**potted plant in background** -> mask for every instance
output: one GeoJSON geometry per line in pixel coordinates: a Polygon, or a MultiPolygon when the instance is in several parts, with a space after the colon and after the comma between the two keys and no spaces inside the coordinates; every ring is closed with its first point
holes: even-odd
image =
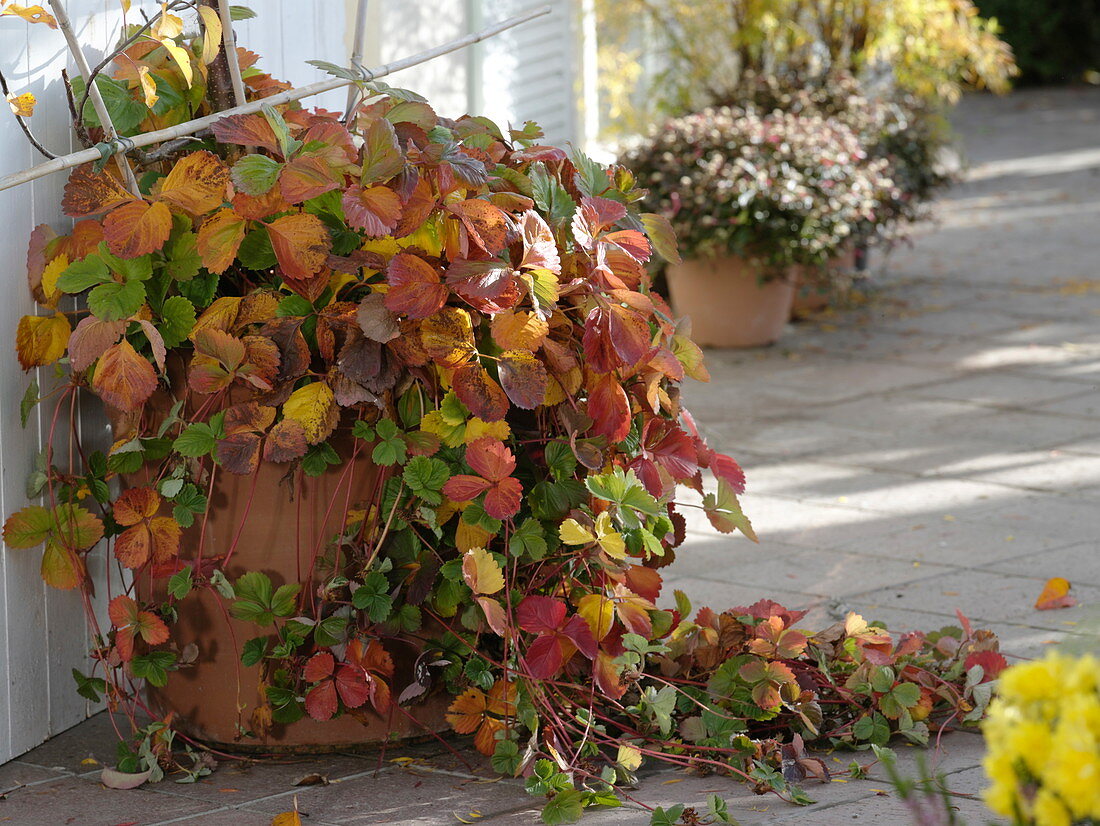
{"type": "Polygon", "coordinates": [[[798,267],[827,265],[852,240],[860,223],[875,221],[881,194],[891,188],[885,160],[869,158],[857,135],[844,124],[816,113],[766,112],[725,106],[712,108],[669,122],[624,156],[623,163],[636,171],[640,184],[648,189],[647,205],[671,220],[688,261],[668,267],[668,283],[674,309],[691,317],[694,339],[703,345],[745,347],[774,343],[790,315],[798,267]]]}

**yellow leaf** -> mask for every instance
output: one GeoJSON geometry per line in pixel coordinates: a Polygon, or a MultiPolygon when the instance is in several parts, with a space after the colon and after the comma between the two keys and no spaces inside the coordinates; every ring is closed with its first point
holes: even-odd
{"type": "Polygon", "coordinates": [[[42,290],[50,307],[54,308],[61,294],[57,289],[56,284],[62,272],[68,267],[70,263],[67,255],[60,254],[47,264],[43,271],[41,283],[42,290]]]}
{"type": "Polygon", "coordinates": [[[578,612],[586,621],[596,639],[601,640],[610,632],[614,619],[614,601],[601,594],[588,594],[581,598],[578,604],[578,612]]]}
{"type": "Polygon", "coordinates": [[[423,415],[420,425],[421,430],[438,436],[447,447],[456,447],[462,444],[465,431],[465,423],[455,424],[450,422],[442,411],[436,410],[423,415]]]}
{"type": "Polygon", "coordinates": [[[510,428],[505,420],[489,423],[477,417],[472,417],[467,424],[463,441],[468,445],[480,438],[488,436],[501,441],[507,441],[511,434],[510,428]]]}
{"type": "Polygon", "coordinates": [[[568,545],[583,545],[596,541],[596,535],[586,527],[582,525],[574,519],[568,518],[561,525],[559,529],[559,536],[562,542],[568,545]]]}
{"type": "Polygon", "coordinates": [[[202,19],[204,31],[203,36],[202,64],[209,65],[216,58],[220,50],[223,32],[220,18],[216,10],[208,6],[200,6],[198,11],[202,19]]]}
{"type": "Polygon", "coordinates": [[[626,555],[625,541],[620,533],[613,528],[609,511],[604,511],[596,518],[596,534],[600,547],[610,556],[617,559],[625,559],[626,555]]]}
{"type": "Polygon", "coordinates": [[[641,752],[636,748],[627,744],[623,744],[619,746],[616,763],[629,771],[635,771],[641,766],[642,758],[641,752]]]}
{"type": "Polygon", "coordinates": [[[45,11],[41,5],[27,6],[12,3],[2,10],[0,10],[0,16],[7,15],[17,16],[31,23],[44,23],[51,28],[56,29],[57,25],[56,20],[52,15],[45,11]]]}
{"type": "Polygon", "coordinates": [[[168,6],[167,2],[162,2],[160,17],[152,28],[151,32],[153,36],[159,40],[178,37],[183,32],[183,19],[168,12],[168,6]]]}
{"type": "Polygon", "coordinates": [[[193,72],[190,53],[175,43],[175,41],[169,38],[163,38],[160,42],[179,67],[182,75],[189,89],[193,82],[193,72]]]}
{"type": "Polygon", "coordinates": [[[83,573],[83,565],[79,558],[71,551],[50,540],[46,544],[40,567],[41,578],[51,587],[61,590],[71,590],[77,587],[83,573]]]}
{"type": "Polygon", "coordinates": [[[333,391],[323,382],[313,382],[294,391],[283,406],[284,418],[297,421],[302,425],[309,443],[316,444],[324,440],[332,431],[334,424],[332,414],[335,409],[335,399],[333,391]]]}
{"type": "Polygon", "coordinates": [[[120,4],[124,13],[129,13],[131,6],[131,0],[120,0],[120,4]]]}
{"type": "Polygon", "coordinates": [[[464,553],[480,546],[484,546],[493,534],[479,526],[468,523],[460,518],[456,529],[455,540],[457,548],[464,553]]]}
{"type": "Polygon", "coordinates": [[[145,105],[151,107],[155,105],[159,98],[156,92],[156,86],[154,81],[147,66],[139,66],[139,79],[144,98],[145,105]]]}
{"type": "Polygon", "coordinates": [[[476,547],[465,553],[463,561],[463,575],[467,584],[475,594],[489,595],[500,591],[505,584],[501,567],[492,555],[484,547],[476,547]]]}
{"type": "Polygon", "coordinates": [[[271,826],[302,826],[302,822],[300,816],[297,811],[288,811],[276,815],[271,822],[271,826]]]}
{"type": "Polygon", "coordinates": [[[54,363],[64,355],[71,331],[71,327],[67,317],[60,312],[52,316],[24,316],[19,322],[16,335],[17,356],[24,370],[54,363]]]}
{"type": "Polygon", "coordinates": [[[29,92],[18,95],[7,95],[6,98],[12,111],[16,116],[25,118],[33,116],[35,106],[37,101],[35,96],[29,92]]]}

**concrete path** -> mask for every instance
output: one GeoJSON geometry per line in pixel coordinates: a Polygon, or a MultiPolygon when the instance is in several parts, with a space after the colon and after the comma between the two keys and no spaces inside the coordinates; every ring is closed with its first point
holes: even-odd
{"type": "MultiPolygon", "coordinates": [[[[769,597],[796,607],[812,607],[819,622],[853,609],[898,629],[935,628],[955,621],[956,608],[1000,634],[1009,655],[1033,656],[1065,636],[1095,646],[1100,579],[1100,265],[1100,90],[1020,93],[1004,100],[978,96],[964,102],[957,120],[972,165],[968,180],[940,205],[937,223],[920,227],[910,247],[896,251],[862,307],[793,327],[778,347],[756,353],[708,353],[712,383],[690,387],[687,400],[713,441],[744,463],[750,489],[743,503],[761,538],[761,545],[714,535],[704,524],[692,524],[689,541],[668,573],[669,586],[686,590],[695,602],[719,608],[769,597]],[[1031,608],[1046,578],[1066,576],[1084,607],[1042,613],[1031,608]]],[[[473,757],[473,770],[437,748],[420,748],[412,762],[345,754],[254,768],[229,764],[193,786],[168,782],[129,792],[108,791],[95,782],[99,762],[113,759],[112,735],[102,715],[0,768],[0,794],[0,821],[26,826],[152,824],[265,826],[297,798],[306,824],[533,824],[536,811],[515,781],[498,781],[473,757]],[[304,788],[291,785],[312,771],[324,774],[332,785],[304,788]]],[[[729,780],[665,772],[649,777],[636,797],[650,805],[702,802],[709,793],[723,794],[741,824],[903,824],[911,822],[882,779],[806,787],[819,803],[802,809],[751,794],[729,780]]],[[[982,786],[980,737],[952,734],[929,757],[947,777],[961,816],[972,826],[993,820],[973,796],[982,786]]],[[[645,811],[632,807],[587,815],[592,825],[649,823],[645,811]]],[[[919,750],[899,747],[909,770],[919,750]]],[[[827,756],[842,770],[852,755],[827,756]]]]}

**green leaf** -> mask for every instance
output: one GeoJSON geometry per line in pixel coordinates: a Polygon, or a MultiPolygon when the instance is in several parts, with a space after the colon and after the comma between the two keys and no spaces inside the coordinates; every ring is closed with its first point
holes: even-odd
{"type": "Polygon", "coordinates": [[[237,599],[230,607],[230,614],[236,618],[263,626],[272,624],[276,617],[287,617],[294,613],[296,606],[296,596],[301,587],[299,583],[281,585],[276,591],[268,575],[251,570],[239,577],[234,587],[237,599]]]}
{"type": "Polygon", "coordinates": [[[157,327],[163,338],[166,348],[171,349],[177,347],[187,339],[194,327],[196,319],[196,310],[191,301],[179,294],[166,299],[161,309],[161,317],[157,327]]]}
{"type": "Polygon", "coordinates": [[[135,656],[130,663],[130,670],[135,678],[142,678],[155,687],[164,687],[168,680],[168,672],[176,663],[176,654],[170,651],[154,651],[143,655],[135,656]]]}
{"type": "Polygon", "coordinates": [[[587,497],[584,484],[572,478],[553,483],[544,480],[536,483],[528,495],[528,502],[535,517],[541,521],[560,522],[572,508],[579,506],[587,497]]]}
{"type": "Polygon", "coordinates": [[[231,170],[231,178],[236,188],[251,196],[258,196],[268,193],[275,185],[283,168],[283,164],[270,157],[258,154],[248,154],[235,163],[231,170]]]}
{"type": "Polygon", "coordinates": [[[302,468],[306,475],[313,477],[321,476],[330,466],[340,464],[341,459],[333,447],[327,441],[311,447],[302,460],[302,468]]]}
{"type": "Polygon", "coordinates": [[[499,533],[502,527],[501,521],[494,518],[485,513],[483,505],[477,501],[473,501],[468,504],[466,508],[462,511],[462,520],[469,524],[478,526],[489,533],[495,535],[499,533]]]}
{"type": "Polygon", "coordinates": [[[186,231],[169,240],[165,250],[166,266],[168,274],[176,281],[184,282],[192,280],[200,271],[202,264],[201,257],[197,250],[197,236],[194,232],[186,231]]]}
{"type": "Polygon", "coordinates": [[[352,596],[352,604],[358,610],[366,612],[371,622],[376,623],[384,622],[391,617],[393,606],[393,600],[389,593],[390,588],[389,583],[384,574],[375,571],[368,574],[363,585],[358,588],[352,596]]]}
{"type": "Polygon", "coordinates": [[[372,452],[372,459],[375,463],[385,466],[404,463],[407,451],[407,446],[397,425],[391,419],[380,419],[374,429],[378,441],[372,452]]]}
{"type": "Polygon", "coordinates": [[[491,764],[494,770],[505,776],[515,776],[520,766],[521,758],[518,745],[513,740],[501,740],[496,743],[495,749],[491,759],[491,764]]]}
{"type": "MultiPolygon", "coordinates": [[[[127,85],[104,74],[96,75],[95,84],[100,93],[112,123],[120,134],[129,135],[135,132],[146,117],[147,110],[143,102],[134,98],[127,85]]],[[[85,103],[82,119],[87,127],[98,127],[102,125],[93,105],[90,100],[85,103]]],[[[74,97],[78,103],[83,97],[86,87],[83,77],[78,74],[71,78],[74,97]]]]}
{"type": "Polygon", "coordinates": [[[526,556],[533,560],[538,560],[544,557],[548,548],[541,524],[536,519],[528,517],[515,529],[509,540],[509,553],[515,557],[526,556]]]}
{"type": "Polygon", "coordinates": [[[466,664],[464,668],[464,673],[471,683],[486,691],[490,689],[495,681],[495,676],[489,663],[480,657],[472,657],[466,664]]]}
{"type": "Polygon", "coordinates": [[[100,257],[95,254],[91,254],[84,259],[72,263],[58,276],[57,287],[60,291],[71,294],[81,292],[97,285],[106,283],[112,280],[109,270],[100,257]]]}
{"type": "Polygon", "coordinates": [[[177,599],[183,599],[190,593],[193,587],[193,576],[192,567],[189,565],[172,575],[169,579],[167,590],[169,594],[177,599]]]}
{"type": "Polygon", "coordinates": [[[277,617],[284,618],[289,616],[296,612],[296,597],[301,588],[299,583],[292,584],[285,584],[281,586],[276,590],[271,602],[271,608],[273,612],[277,617]]]}
{"type": "Polygon", "coordinates": [[[211,454],[216,446],[216,436],[209,424],[200,422],[188,425],[180,435],[173,441],[172,449],[184,456],[194,458],[211,454]]]}
{"type": "Polygon", "coordinates": [[[415,456],[410,459],[403,472],[404,481],[412,493],[428,504],[434,506],[442,503],[442,488],[451,475],[450,469],[444,461],[433,457],[415,456]]]}
{"type": "Polygon", "coordinates": [[[41,401],[40,396],[40,390],[37,378],[32,378],[20,402],[20,416],[21,426],[25,429],[30,414],[34,407],[41,401]]]}
{"type": "Polygon", "coordinates": [[[651,816],[650,826],[678,826],[685,808],[683,804],[676,804],[666,809],[659,806],[655,808],[651,816]]]}
{"type": "Polygon", "coordinates": [[[604,167],[590,158],[582,150],[574,148],[571,159],[576,170],[575,181],[580,192],[587,196],[598,196],[605,192],[610,186],[611,182],[604,167]]]}
{"type": "Polygon", "coordinates": [[[345,642],[347,635],[346,630],[348,622],[347,617],[332,615],[319,622],[314,629],[314,639],[317,645],[324,647],[332,647],[345,642]]]}
{"type": "Polygon", "coordinates": [[[717,494],[711,493],[705,494],[703,502],[704,510],[711,524],[720,532],[729,533],[738,528],[745,536],[755,542],[759,541],[750,522],[742,510],[739,501],[732,488],[723,480],[719,480],[717,494]]]}
{"type": "Polygon", "coordinates": [[[55,520],[51,512],[42,506],[32,505],[26,507],[9,517],[4,526],[4,541],[9,548],[15,548],[24,549],[36,547],[48,538],[55,526],[55,520]]]}
{"type": "Polygon", "coordinates": [[[891,693],[896,701],[904,708],[910,708],[918,703],[920,699],[921,693],[919,686],[910,682],[903,682],[894,687],[891,693]]]}
{"type": "Polygon", "coordinates": [[[263,105],[261,113],[271,127],[279,143],[281,154],[285,157],[289,157],[301,147],[301,141],[291,137],[288,125],[276,108],[270,105],[263,105]]]}
{"type": "Polygon", "coordinates": [[[409,633],[414,633],[420,629],[422,622],[422,617],[420,609],[415,605],[404,604],[397,611],[393,613],[386,625],[393,630],[409,633]]]}
{"type": "Polygon", "coordinates": [[[268,642],[268,637],[258,637],[247,640],[244,644],[242,649],[241,660],[242,664],[248,667],[254,666],[260,662],[266,654],[268,642]]]}
{"type": "Polygon", "coordinates": [[[237,256],[242,265],[251,270],[265,270],[275,266],[277,261],[267,229],[259,228],[248,233],[242,241],[239,247],[237,256]]]}
{"type": "Polygon", "coordinates": [[[559,440],[554,440],[547,444],[545,450],[545,459],[552,474],[557,481],[573,477],[577,467],[577,460],[569,443],[559,440]]]}
{"type": "Polygon", "coordinates": [[[363,75],[355,70],[346,68],[324,60],[308,60],[307,63],[315,67],[332,76],[351,81],[360,81],[364,79],[363,75]]]}
{"type": "Polygon", "coordinates": [[[297,295],[290,295],[281,300],[276,310],[277,317],[287,317],[308,316],[314,312],[313,305],[306,299],[297,295]]]}
{"type": "Polygon", "coordinates": [[[565,824],[577,822],[583,816],[584,802],[583,793],[575,789],[568,789],[558,793],[547,802],[541,813],[541,821],[549,826],[558,826],[565,824]]]}
{"type": "Polygon", "coordinates": [[[106,681],[101,678],[88,677],[75,668],[71,672],[74,680],[77,684],[77,694],[95,703],[99,703],[102,695],[106,692],[106,681]]]}
{"type": "Polygon", "coordinates": [[[178,282],[177,287],[181,295],[191,301],[196,308],[206,308],[212,301],[220,281],[220,276],[207,272],[199,275],[189,281],[183,282],[178,282]]]}
{"type": "Polygon", "coordinates": [[[98,318],[105,321],[116,321],[128,318],[138,312],[146,298],[146,288],[140,280],[134,279],[120,283],[113,281],[97,285],[89,292],[87,300],[89,309],[98,318]]]}
{"type": "Polygon", "coordinates": [[[551,223],[557,223],[571,218],[576,209],[576,203],[561,184],[547,172],[544,163],[539,162],[532,164],[528,172],[532,188],[532,196],[538,208],[549,217],[551,223]]]}

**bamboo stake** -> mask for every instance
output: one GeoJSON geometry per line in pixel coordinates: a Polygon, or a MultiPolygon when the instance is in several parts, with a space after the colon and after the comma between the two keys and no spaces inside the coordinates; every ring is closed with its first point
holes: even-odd
{"type": "Polygon", "coordinates": [[[245,87],[242,78],[230,10],[229,0],[218,0],[218,10],[222,25],[223,47],[229,70],[234,96],[234,101],[237,107],[244,105],[247,101],[245,87]]]}
{"type": "MultiPolygon", "coordinates": [[[[109,141],[117,141],[119,136],[93,77],[84,52],[77,39],[69,18],[61,0],[48,0],[55,18],[64,36],[70,51],[85,82],[87,92],[106,136],[109,141]]],[[[136,195],[140,195],[137,181],[127,159],[121,154],[118,162],[122,171],[128,188],[136,195]]],[[[83,112],[77,112],[78,117],[83,118],[83,112]]],[[[87,150],[94,151],[99,155],[98,150],[87,150]]]]}
{"type": "MultiPolygon", "coordinates": [[[[131,145],[124,149],[141,147],[197,133],[207,128],[217,121],[230,115],[257,113],[267,106],[276,106],[343,87],[354,82],[338,78],[326,81],[320,81],[295,90],[290,90],[238,107],[163,129],[135,136],[126,141],[131,145]]],[[[521,24],[550,13],[551,6],[539,7],[488,27],[478,32],[454,40],[431,49],[366,71],[368,78],[379,78],[428,61],[482,41],[521,24]]],[[[99,149],[93,148],[73,153],[35,166],[27,170],[0,178],[0,192],[53,173],[98,160],[102,157],[99,149]]]]}
{"type": "MultiPolygon", "coordinates": [[[[363,56],[368,5],[368,0],[358,0],[355,23],[355,28],[352,53],[350,60],[350,68],[357,70],[361,68],[363,56]]],[[[345,122],[349,121],[360,91],[354,85],[349,86],[344,118],[345,122]]]]}

